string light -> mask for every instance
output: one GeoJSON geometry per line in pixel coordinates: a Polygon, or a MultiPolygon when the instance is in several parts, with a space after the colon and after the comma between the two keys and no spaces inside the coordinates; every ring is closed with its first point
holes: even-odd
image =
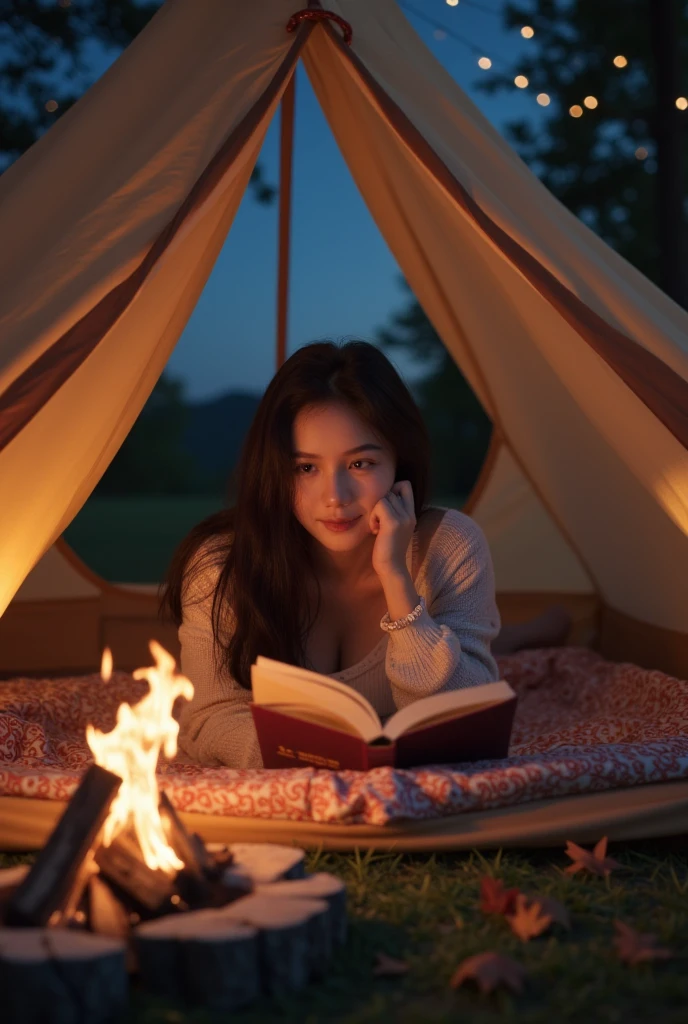
{"type": "Polygon", "coordinates": [[[50,113],[55,112],[58,108],[58,103],[53,99],[46,101],[45,110],[50,113]]]}
{"type": "Polygon", "coordinates": [[[534,37],[534,29],[529,26],[524,26],[521,30],[521,34],[523,37],[528,39],[534,37]]]}
{"type": "Polygon", "coordinates": [[[584,105],[589,109],[595,109],[598,105],[598,100],[593,96],[587,96],[583,101],[584,105]]]}
{"type": "Polygon", "coordinates": [[[529,83],[527,77],[523,75],[519,75],[514,79],[514,83],[517,87],[522,89],[527,87],[529,83]]]}
{"type": "Polygon", "coordinates": [[[681,96],[676,99],[676,107],[680,110],[684,110],[688,109],[688,98],[681,96]]]}
{"type": "Polygon", "coordinates": [[[446,0],[447,5],[453,7],[458,6],[459,0],[446,0]]]}
{"type": "Polygon", "coordinates": [[[481,68],[486,70],[492,68],[492,61],[487,57],[482,57],[478,60],[478,64],[481,68]]]}
{"type": "Polygon", "coordinates": [[[644,147],[638,147],[635,152],[635,155],[638,160],[645,160],[648,155],[648,150],[644,147]]]}
{"type": "Polygon", "coordinates": [[[540,93],[536,98],[539,105],[544,106],[548,106],[551,102],[548,94],[544,93],[540,93]]]}
{"type": "Polygon", "coordinates": [[[613,62],[616,67],[622,68],[627,66],[628,62],[625,56],[619,55],[614,58],[613,62]]]}
{"type": "Polygon", "coordinates": [[[577,118],[583,115],[583,109],[580,105],[576,104],[569,109],[569,114],[573,117],[577,118]]]}

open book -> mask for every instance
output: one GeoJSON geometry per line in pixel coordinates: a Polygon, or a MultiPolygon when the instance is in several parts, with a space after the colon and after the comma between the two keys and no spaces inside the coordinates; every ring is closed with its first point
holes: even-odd
{"type": "Polygon", "coordinates": [[[368,700],[352,688],[328,676],[259,656],[251,670],[253,697],[251,709],[257,732],[264,766],[270,768],[300,765],[365,770],[383,765],[402,767],[434,763],[455,763],[507,756],[517,696],[505,680],[436,694],[416,701],[392,715],[384,725],[368,700]]]}

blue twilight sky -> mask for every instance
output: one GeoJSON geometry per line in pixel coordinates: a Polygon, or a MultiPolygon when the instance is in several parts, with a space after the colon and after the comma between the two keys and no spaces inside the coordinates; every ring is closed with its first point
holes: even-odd
{"type": "MultiPolygon", "coordinates": [[[[292,249],[288,353],[310,341],[325,337],[338,339],[356,336],[368,340],[406,300],[399,284],[400,270],[357,191],[308,82],[302,66],[297,75],[292,210],[292,249]]],[[[186,380],[188,398],[198,400],[229,390],[263,390],[274,372],[277,235],[277,203],[264,208],[248,194],[243,202],[227,240],[197,306],[169,362],[169,371],[186,380]]],[[[499,130],[511,117],[527,115],[543,119],[532,90],[517,89],[489,98],[475,88],[476,80],[489,73],[476,65],[479,54],[451,37],[438,38],[438,29],[416,15],[402,2],[402,9],[426,45],[499,130]]],[[[471,41],[499,67],[532,45],[516,30],[504,31],[500,14],[503,0],[460,0],[457,6],[442,0],[409,0],[409,5],[471,41]]],[[[278,182],[279,117],[271,124],[260,158],[267,182],[278,182]]],[[[397,359],[397,367],[410,381],[414,377],[414,366],[397,359]]]]}

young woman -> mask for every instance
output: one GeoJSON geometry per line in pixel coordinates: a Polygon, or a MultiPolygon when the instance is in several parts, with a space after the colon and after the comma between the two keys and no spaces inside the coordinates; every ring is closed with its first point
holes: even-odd
{"type": "MultiPolygon", "coordinates": [[[[201,763],[258,768],[262,762],[250,710],[250,667],[259,654],[306,667],[347,683],[366,696],[383,718],[414,701],[437,692],[496,680],[499,673],[490,647],[500,629],[490,551],[479,525],[460,511],[426,507],[429,441],[420,412],[397,372],[378,348],[361,341],[339,346],[323,341],[297,350],[276,374],[262,399],[244,445],[239,468],[237,505],[204,521],[184,540],[170,568],[165,601],[180,629],[181,669],[194,683],[194,698],[181,712],[179,741],[182,752],[201,763]]],[[[519,646],[518,626],[504,647],[519,646]]],[[[531,624],[523,633],[527,640],[539,639],[531,624]]]]}

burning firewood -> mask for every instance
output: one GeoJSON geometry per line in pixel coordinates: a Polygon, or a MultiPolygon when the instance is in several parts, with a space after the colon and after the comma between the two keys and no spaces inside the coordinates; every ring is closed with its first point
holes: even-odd
{"type": "Polygon", "coordinates": [[[258,932],[256,928],[228,919],[218,911],[191,912],[144,923],[135,930],[134,937],[140,978],[148,991],[217,1011],[230,1012],[256,999],[260,991],[259,974],[258,932]]]}
{"type": "Polygon", "coordinates": [[[54,1024],[78,1024],[84,1020],[92,1024],[105,1024],[118,1018],[126,1008],[128,1000],[128,977],[125,962],[125,944],[116,940],[61,928],[2,928],[0,932],[0,986],[3,1024],[26,1024],[31,1021],[54,1024]]]}
{"type": "Polygon", "coordinates": [[[347,927],[346,900],[346,888],[342,880],[328,873],[322,872],[301,879],[282,881],[266,884],[258,884],[255,889],[256,895],[263,895],[271,899],[278,898],[311,898],[325,900],[328,905],[328,916],[332,945],[342,944],[346,941],[347,927]]]}
{"type": "Polygon", "coordinates": [[[24,880],[13,894],[6,906],[4,918],[6,925],[43,926],[61,914],[78,880],[84,863],[102,829],[121,784],[121,778],[95,764],[89,768],[53,832],[24,880]]]}
{"type": "Polygon", "coordinates": [[[188,833],[167,794],[158,792],[156,769],[161,749],[168,758],[176,753],[177,724],[171,713],[175,698],[192,694],[191,682],[176,674],[174,660],[156,644],[151,645],[157,666],[134,673],[149,680],[151,691],[136,706],[119,705],[116,727],[107,735],[89,726],[86,735],[97,762],[87,773],[34,865],[0,877],[0,908],[5,924],[19,927],[0,929],[0,993],[8,996],[16,1021],[36,1020],[43,1024],[98,1024],[118,1015],[126,998],[126,971],[138,970],[146,990],[184,999],[187,1003],[225,1012],[241,1007],[263,992],[275,995],[301,989],[309,979],[325,974],[334,948],[346,935],[346,889],[340,880],[324,873],[306,877],[303,849],[256,842],[207,847],[198,835],[188,833]],[[4,984],[3,979],[14,969],[20,981],[4,984]],[[98,1009],[91,1007],[97,990],[98,1009]]]}

